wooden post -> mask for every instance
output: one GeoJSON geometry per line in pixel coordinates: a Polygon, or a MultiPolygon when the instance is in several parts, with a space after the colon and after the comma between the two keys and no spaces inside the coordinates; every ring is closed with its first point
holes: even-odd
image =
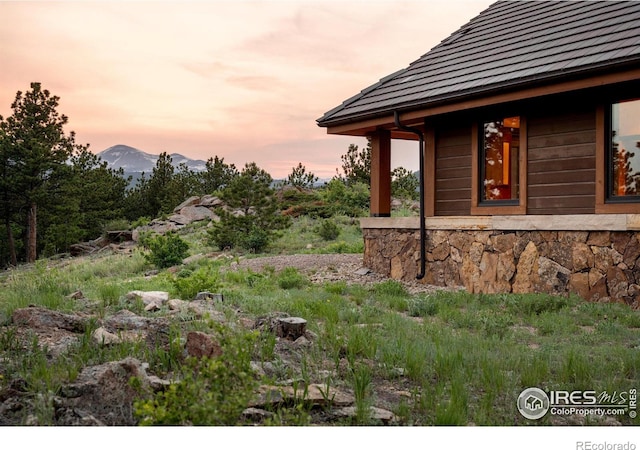
{"type": "Polygon", "coordinates": [[[424,174],[420,174],[424,177],[424,194],[425,198],[424,209],[424,213],[425,217],[431,217],[435,215],[435,191],[436,187],[435,178],[436,156],[435,141],[435,129],[433,125],[425,121],[425,126],[424,169],[424,174]]]}
{"type": "Polygon", "coordinates": [[[390,217],[391,209],[391,134],[389,130],[379,129],[371,136],[371,190],[370,217],[390,217]]]}

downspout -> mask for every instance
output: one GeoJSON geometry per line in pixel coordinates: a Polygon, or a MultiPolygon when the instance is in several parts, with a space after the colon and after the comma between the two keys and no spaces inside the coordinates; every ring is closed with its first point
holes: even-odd
{"type": "Polygon", "coordinates": [[[425,227],[424,180],[425,173],[424,170],[424,134],[420,129],[413,127],[405,126],[400,123],[400,119],[398,111],[394,111],[394,116],[395,124],[399,129],[413,133],[417,135],[419,139],[419,163],[420,177],[419,181],[420,209],[419,213],[420,215],[420,272],[417,274],[416,279],[421,280],[425,275],[426,253],[425,255],[426,236],[425,227]]]}

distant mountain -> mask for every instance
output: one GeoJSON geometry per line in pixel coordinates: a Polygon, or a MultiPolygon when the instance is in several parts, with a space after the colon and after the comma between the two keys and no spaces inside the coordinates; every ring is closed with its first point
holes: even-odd
{"type": "MultiPolygon", "coordinates": [[[[144,172],[150,175],[159,157],[160,156],[147,153],[135,148],[125,145],[115,145],[104,150],[96,155],[104,161],[106,161],[109,167],[115,169],[123,168],[127,174],[144,172]]],[[[206,171],[206,162],[202,160],[194,160],[177,153],[171,154],[172,162],[175,167],[182,163],[186,164],[193,171],[206,171]]]]}

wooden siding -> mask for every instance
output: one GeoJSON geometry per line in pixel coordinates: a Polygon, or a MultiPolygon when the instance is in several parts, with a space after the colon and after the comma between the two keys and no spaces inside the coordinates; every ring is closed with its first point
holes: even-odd
{"type": "Polygon", "coordinates": [[[471,130],[469,123],[463,126],[454,128],[441,125],[436,127],[435,196],[435,216],[457,216],[470,215],[471,199],[471,130]]]}
{"type": "Polygon", "coordinates": [[[595,108],[587,108],[585,112],[572,112],[549,114],[554,108],[550,106],[545,112],[546,116],[529,116],[528,139],[528,214],[595,214],[596,131],[595,126],[595,108]]]}

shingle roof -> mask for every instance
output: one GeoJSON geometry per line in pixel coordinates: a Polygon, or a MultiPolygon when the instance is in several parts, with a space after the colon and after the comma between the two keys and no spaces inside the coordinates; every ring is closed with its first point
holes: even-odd
{"type": "Polygon", "coordinates": [[[423,107],[501,88],[525,86],[533,82],[544,82],[599,69],[608,69],[629,63],[640,64],[640,1],[507,1],[495,3],[409,66],[384,78],[325,114],[317,120],[320,126],[328,126],[390,113],[394,110],[423,107]]]}

